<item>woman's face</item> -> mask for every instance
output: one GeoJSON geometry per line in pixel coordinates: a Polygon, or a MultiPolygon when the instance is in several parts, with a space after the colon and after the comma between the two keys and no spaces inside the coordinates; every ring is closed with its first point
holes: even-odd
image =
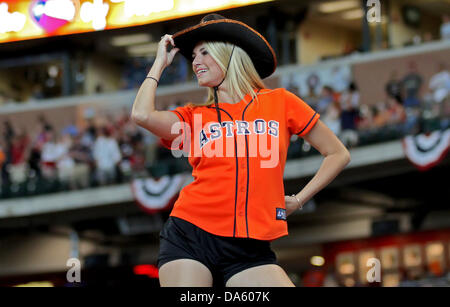
{"type": "Polygon", "coordinates": [[[202,41],[196,45],[193,51],[192,58],[192,68],[197,78],[199,86],[212,87],[217,86],[221,82],[223,78],[223,73],[219,66],[210,54],[209,54],[204,45],[202,41]]]}

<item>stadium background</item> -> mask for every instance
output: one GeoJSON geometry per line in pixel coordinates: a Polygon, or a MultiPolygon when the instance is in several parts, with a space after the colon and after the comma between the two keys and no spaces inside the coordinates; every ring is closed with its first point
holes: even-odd
{"type": "MultiPolygon", "coordinates": [[[[160,36],[197,23],[208,12],[213,11],[249,24],[265,36],[275,49],[279,65],[276,73],[265,81],[268,87],[284,87],[298,95],[321,114],[322,118],[351,151],[352,161],[343,172],[300,211],[289,217],[289,235],[272,244],[280,262],[297,286],[446,286],[450,284],[450,220],[448,184],[449,162],[448,158],[450,101],[449,95],[450,1],[434,0],[381,1],[381,20],[369,22],[366,17],[368,1],[349,0],[335,1],[225,1],[168,0],[152,6],[153,1],[59,1],[79,13],[74,20],[54,8],[47,14],[63,16],[69,20],[55,20],[38,10],[53,1],[2,0],[0,4],[0,163],[2,172],[0,202],[0,285],[82,286],[101,285],[147,285],[158,288],[156,261],[158,249],[158,234],[180,189],[192,179],[187,160],[173,158],[170,152],[161,147],[157,138],[129,122],[129,113],[138,88],[152,63],[160,36]],[[368,258],[381,259],[381,282],[367,283],[368,258]],[[70,257],[81,261],[81,283],[69,283],[66,278],[70,257]],[[89,10],[108,8],[105,24],[91,16],[89,10]],[[27,17],[25,24],[14,23],[21,18],[15,12],[27,17]]],[[[198,88],[188,63],[179,56],[164,73],[157,93],[157,109],[171,109],[189,101],[202,102],[207,91],[198,88]]],[[[284,178],[287,195],[300,191],[319,167],[322,157],[303,140],[292,138],[284,178]]]]}

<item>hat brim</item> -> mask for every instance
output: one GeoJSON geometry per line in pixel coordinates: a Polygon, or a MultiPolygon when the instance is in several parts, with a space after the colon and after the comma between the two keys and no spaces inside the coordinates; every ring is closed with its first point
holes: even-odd
{"type": "Polygon", "coordinates": [[[180,48],[180,53],[192,62],[192,56],[193,50],[198,42],[203,41],[224,41],[238,46],[248,53],[260,77],[263,79],[269,76],[275,71],[277,64],[276,56],[270,45],[263,36],[253,29],[245,24],[236,20],[226,19],[221,19],[201,23],[197,25],[175,33],[172,37],[175,43],[175,47],[180,48]]]}

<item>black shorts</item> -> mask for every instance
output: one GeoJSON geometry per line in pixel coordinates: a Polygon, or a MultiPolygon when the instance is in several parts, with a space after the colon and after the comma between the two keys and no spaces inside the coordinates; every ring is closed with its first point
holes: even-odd
{"type": "Polygon", "coordinates": [[[265,241],[253,239],[226,237],[218,236],[205,231],[198,227],[182,219],[170,216],[160,233],[160,250],[157,263],[158,269],[164,264],[173,260],[182,259],[192,259],[200,262],[206,266],[211,272],[214,280],[214,286],[223,287],[230,278],[237,273],[246,269],[257,266],[267,264],[278,264],[275,253],[271,249],[269,241],[265,241]]]}

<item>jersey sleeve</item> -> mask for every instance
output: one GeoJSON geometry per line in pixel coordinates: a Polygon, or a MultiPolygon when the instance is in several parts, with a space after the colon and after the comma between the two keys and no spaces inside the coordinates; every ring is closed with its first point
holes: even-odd
{"type": "MultiPolygon", "coordinates": [[[[182,124],[182,141],[177,147],[174,141],[177,139],[169,140],[161,138],[159,143],[164,147],[168,149],[175,150],[183,150],[183,145],[187,143],[186,137],[190,137],[190,133],[187,133],[187,127],[192,128],[192,112],[193,108],[190,104],[185,106],[182,106],[170,111],[178,116],[179,120],[182,124]]],[[[193,130],[188,130],[191,131],[193,130]]]]}
{"type": "Polygon", "coordinates": [[[287,126],[291,135],[295,134],[301,137],[305,136],[308,133],[318,120],[321,115],[313,109],[305,102],[294,94],[284,89],[285,103],[285,110],[286,114],[287,126]]]}

